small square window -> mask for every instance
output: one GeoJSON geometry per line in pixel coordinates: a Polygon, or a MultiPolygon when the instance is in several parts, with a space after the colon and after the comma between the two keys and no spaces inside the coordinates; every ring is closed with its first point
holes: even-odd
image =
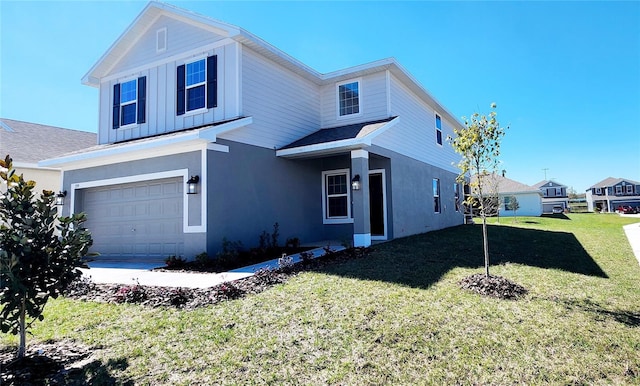
{"type": "Polygon", "coordinates": [[[342,84],[338,86],[339,114],[341,116],[356,114],[360,113],[359,92],[359,82],[352,82],[350,83],[342,84]]]}

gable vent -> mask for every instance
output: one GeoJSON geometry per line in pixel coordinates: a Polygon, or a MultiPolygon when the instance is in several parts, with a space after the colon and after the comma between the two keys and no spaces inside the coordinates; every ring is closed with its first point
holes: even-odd
{"type": "Polygon", "coordinates": [[[157,40],[156,49],[157,53],[165,51],[167,47],[167,27],[157,30],[156,34],[157,40]]]}

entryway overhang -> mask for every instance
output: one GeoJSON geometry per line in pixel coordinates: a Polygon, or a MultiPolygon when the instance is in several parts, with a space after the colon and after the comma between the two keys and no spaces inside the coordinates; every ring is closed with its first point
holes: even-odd
{"type": "Polygon", "coordinates": [[[181,131],[116,143],[99,145],[68,154],[55,158],[43,160],[37,164],[41,167],[48,167],[67,170],[112,164],[200,150],[206,147],[207,149],[228,152],[228,147],[215,143],[219,135],[251,124],[253,121],[252,117],[244,117],[236,119],[181,131]]]}
{"type": "Polygon", "coordinates": [[[314,158],[349,152],[355,150],[365,149],[372,145],[372,140],[376,137],[397,124],[401,118],[398,117],[391,117],[385,119],[323,129],[317,131],[276,151],[276,155],[280,157],[293,159],[300,158],[314,158]]]}

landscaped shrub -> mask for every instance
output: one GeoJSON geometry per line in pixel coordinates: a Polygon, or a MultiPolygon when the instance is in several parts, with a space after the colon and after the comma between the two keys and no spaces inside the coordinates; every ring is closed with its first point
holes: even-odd
{"type": "Polygon", "coordinates": [[[144,286],[141,286],[138,282],[134,285],[120,287],[115,293],[113,298],[115,302],[120,303],[140,303],[147,299],[147,294],[144,286]]]}
{"type": "Polygon", "coordinates": [[[169,298],[170,304],[174,306],[179,308],[183,306],[190,300],[190,296],[189,292],[182,288],[176,288],[169,291],[169,298]]]}
{"type": "Polygon", "coordinates": [[[304,251],[299,254],[300,256],[300,260],[303,265],[305,265],[309,264],[314,257],[313,253],[309,251],[304,251]]]}
{"type": "Polygon", "coordinates": [[[165,259],[165,263],[168,267],[173,268],[177,268],[182,267],[186,264],[186,260],[180,256],[171,255],[165,259]]]}
{"type": "Polygon", "coordinates": [[[218,300],[231,300],[236,299],[244,295],[244,291],[238,287],[232,282],[227,282],[218,285],[214,287],[215,292],[215,296],[216,296],[218,300]]]}

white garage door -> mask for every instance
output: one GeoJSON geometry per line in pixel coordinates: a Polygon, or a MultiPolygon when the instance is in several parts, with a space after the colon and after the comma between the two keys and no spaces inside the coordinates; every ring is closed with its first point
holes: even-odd
{"type": "Polygon", "coordinates": [[[184,250],[183,221],[183,188],[182,178],[170,178],[166,179],[84,189],[82,193],[82,209],[89,216],[85,226],[91,231],[94,242],[91,251],[100,253],[99,260],[117,260],[141,262],[161,262],[169,255],[182,255],[184,250]]]}

